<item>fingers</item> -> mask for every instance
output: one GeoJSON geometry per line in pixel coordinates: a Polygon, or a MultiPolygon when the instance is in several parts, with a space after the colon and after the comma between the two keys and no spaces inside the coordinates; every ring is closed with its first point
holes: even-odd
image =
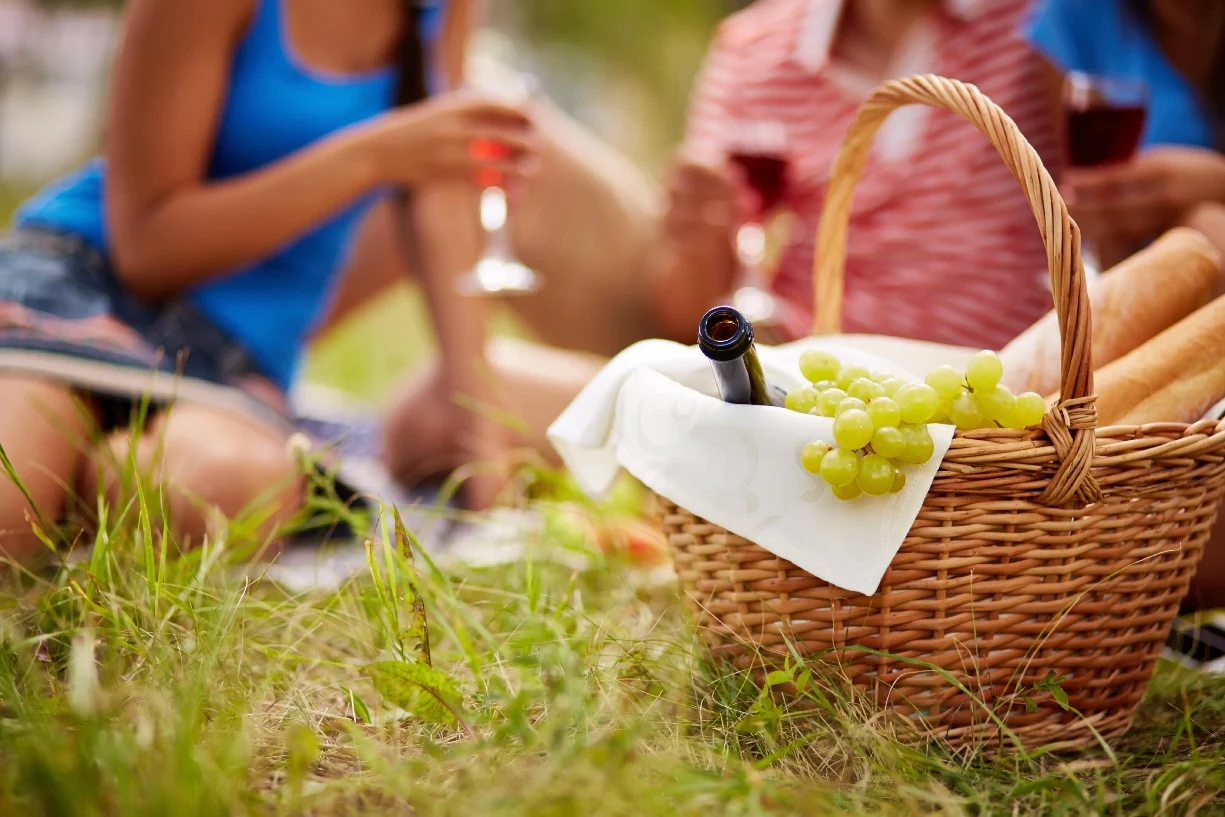
{"type": "Polygon", "coordinates": [[[524,108],[496,101],[479,100],[471,103],[465,108],[465,112],[470,121],[476,124],[500,126],[521,130],[528,129],[534,125],[530,115],[524,108]]]}
{"type": "Polygon", "coordinates": [[[682,159],[675,164],[669,177],[670,207],[666,217],[666,226],[674,241],[708,240],[711,235],[726,234],[735,221],[736,211],[732,185],[725,170],[718,166],[682,159]]]}
{"type": "Polygon", "coordinates": [[[1060,188],[1071,214],[1089,240],[1101,243],[1115,242],[1131,244],[1162,231],[1170,219],[1170,205],[1166,182],[1159,164],[1141,158],[1124,164],[1100,167],[1068,169],[1063,179],[1060,188]]]}
{"type": "Polygon", "coordinates": [[[527,177],[537,173],[540,163],[538,138],[529,131],[486,126],[475,131],[466,137],[467,160],[478,168],[481,173],[505,174],[517,178],[527,177]]]}
{"type": "Polygon", "coordinates": [[[724,168],[703,163],[683,160],[675,165],[671,177],[671,188],[676,195],[697,199],[731,199],[733,186],[727,172],[724,168]]]}
{"type": "Polygon", "coordinates": [[[1069,208],[1070,213],[1085,236],[1092,241],[1133,243],[1163,232],[1169,221],[1167,209],[1139,200],[1089,205],[1080,204],[1069,208]]]}

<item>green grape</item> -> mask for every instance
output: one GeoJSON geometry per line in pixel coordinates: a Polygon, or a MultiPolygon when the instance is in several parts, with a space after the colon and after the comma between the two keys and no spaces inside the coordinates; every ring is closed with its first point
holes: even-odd
{"type": "Polygon", "coordinates": [[[900,467],[894,466],[894,479],[893,484],[890,489],[890,493],[898,493],[902,491],[906,484],[906,476],[904,471],[900,467]]]}
{"type": "Polygon", "coordinates": [[[847,391],[851,383],[860,378],[868,378],[869,372],[865,367],[856,365],[848,365],[840,369],[835,379],[837,387],[847,391]]]}
{"type": "Polygon", "coordinates": [[[844,486],[849,484],[853,484],[858,472],[859,460],[854,451],[841,448],[834,448],[829,451],[822,460],[820,467],[820,474],[826,483],[834,487],[844,486]]]}
{"type": "Polygon", "coordinates": [[[805,471],[815,475],[820,474],[821,470],[821,464],[825,456],[832,448],[829,444],[822,441],[814,441],[807,444],[803,449],[801,453],[801,464],[805,471]]]}
{"type": "Polygon", "coordinates": [[[1016,418],[1018,427],[1027,428],[1040,425],[1046,410],[1045,402],[1039,394],[1032,392],[1026,392],[1016,396],[1016,418]]]}
{"type": "Polygon", "coordinates": [[[873,451],[877,454],[890,459],[900,457],[905,448],[905,441],[901,432],[898,428],[890,426],[877,427],[872,437],[871,444],[873,451]]]}
{"type": "Polygon", "coordinates": [[[899,425],[901,421],[901,413],[897,403],[891,398],[884,396],[880,396],[871,400],[868,404],[866,410],[876,428],[899,425]]]}
{"type": "Polygon", "coordinates": [[[866,378],[861,378],[852,382],[847,391],[848,396],[862,400],[866,403],[870,402],[873,398],[884,396],[885,394],[883,387],[876,383],[866,378]]]}
{"type": "Polygon", "coordinates": [[[999,383],[1002,376],[1003,368],[1002,362],[995,352],[985,350],[977,353],[971,358],[966,368],[966,380],[969,386],[976,392],[986,391],[991,389],[999,383]]]}
{"type": "Polygon", "coordinates": [[[905,425],[900,428],[905,446],[900,458],[903,462],[916,465],[926,463],[932,456],[934,452],[934,443],[925,425],[905,425]]]}
{"type": "Polygon", "coordinates": [[[982,427],[985,419],[979,406],[973,395],[967,392],[962,392],[949,406],[949,421],[959,429],[970,430],[982,427]]]}
{"type": "Polygon", "coordinates": [[[961,372],[949,365],[943,365],[929,371],[925,379],[925,383],[935,389],[941,399],[950,402],[958,395],[964,384],[964,378],[961,372]]]}
{"type": "Polygon", "coordinates": [[[866,411],[866,403],[858,398],[851,397],[847,397],[839,402],[834,416],[836,417],[846,411],[855,410],[866,411]]]}
{"type": "Polygon", "coordinates": [[[799,365],[802,376],[811,382],[833,380],[841,369],[841,365],[837,358],[830,352],[822,350],[807,350],[800,356],[799,365]]]}
{"type": "Polygon", "coordinates": [[[820,416],[831,417],[835,416],[839,403],[847,397],[846,392],[837,388],[831,388],[821,392],[817,404],[817,411],[820,416]]]}
{"type": "Polygon", "coordinates": [[[904,422],[911,423],[926,423],[936,411],[939,405],[939,397],[934,388],[926,384],[907,384],[900,388],[894,397],[901,412],[901,417],[904,422]]]}
{"type": "Polygon", "coordinates": [[[857,478],[857,485],[864,493],[874,496],[879,496],[888,493],[894,481],[895,476],[894,467],[887,458],[876,454],[871,454],[864,457],[860,463],[857,478]]]}
{"type": "Polygon", "coordinates": [[[989,420],[995,421],[1006,427],[1006,422],[1016,410],[1016,398],[1006,386],[998,384],[992,388],[981,391],[975,391],[974,396],[977,401],[984,416],[989,420]]]}
{"type": "Polygon", "coordinates": [[[865,411],[858,409],[852,409],[844,411],[840,411],[834,421],[833,430],[835,441],[839,447],[853,451],[863,448],[869,444],[874,431],[874,427],[870,418],[865,411]]]}
{"type": "Polygon", "coordinates": [[[785,400],[785,408],[801,413],[809,413],[817,404],[820,394],[810,386],[804,386],[787,393],[785,400]]]}
{"type": "Polygon", "coordinates": [[[869,379],[876,383],[883,385],[886,380],[894,379],[893,375],[886,372],[878,372],[870,372],[869,379]]]}
{"type": "Polygon", "coordinates": [[[823,380],[814,382],[812,387],[820,393],[830,389],[836,388],[836,383],[832,380],[823,380]]]}
{"type": "Polygon", "coordinates": [[[934,414],[929,418],[928,423],[939,423],[946,424],[950,423],[949,417],[949,413],[951,402],[946,400],[942,399],[939,404],[934,414]]]}
{"type": "Polygon", "coordinates": [[[900,380],[891,377],[879,382],[879,383],[884,390],[886,396],[890,397],[894,397],[903,384],[900,380]]]}
{"type": "Polygon", "coordinates": [[[842,486],[832,486],[832,492],[839,500],[850,501],[856,499],[862,494],[862,491],[856,482],[852,482],[842,486]]]}

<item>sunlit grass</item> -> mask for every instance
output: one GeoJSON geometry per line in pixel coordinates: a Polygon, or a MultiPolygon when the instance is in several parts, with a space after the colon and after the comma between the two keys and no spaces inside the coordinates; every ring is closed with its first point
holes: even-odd
{"type": "MultiPolygon", "coordinates": [[[[371,552],[370,569],[335,591],[290,592],[230,555],[250,543],[241,528],[180,558],[160,545],[161,530],[141,513],[139,499],[108,511],[87,560],[33,575],[12,569],[0,594],[0,814],[59,815],[409,814],[918,814],[1212,814],[1225,812],[1225,681],[1163,667],[1133,733],[1116,745],[1117,763],[1098,752],[1068,756],[960,754],[919,738],[907,719],[881,717],[832,675],[814,666],[802,708],[706,661],[672,582],[657,580],[614,558],[606,558],[572,526],[547,523],[518,560],[499,568],[442,567],[380,541],[371,552]],[[414,585],[428,610],[431,661],[456,689],[459,724],[425,721],[384,700],[363,668],[376,661],[421,661],[412,647],[414,585]],[[552,555],[584,553],[583,567],[552,555]]],[[[564,481],[543,473],[535,493],[570,498],[564,481]]],[[[633,491],[619,496],[622,508],[635,501],[633,491]]]]}

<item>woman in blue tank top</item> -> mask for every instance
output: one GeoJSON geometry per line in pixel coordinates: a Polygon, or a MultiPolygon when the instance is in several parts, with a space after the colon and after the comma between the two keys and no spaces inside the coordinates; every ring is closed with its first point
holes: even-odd
{"type": "MultiPolygon", "coordinates": [[[[498,168],[514,177],[522,172],[531,151],[530,121],[515,108],[453,93],[426,100],[427,50],[440,38],[440,9],[405,0],[131,0],[113,79],[104,156],[43,191],[19,210],[12,234],[0,241],[0,442],[37,511],[8,479],[0,480],[0,553],[23,559],[39,546],[24,518],[28,511],[51,523],[65,513],[72,488],[88,499],[100,488],[116,491],[114,462],[126,462],[133,444],[137,467],[163,481],[175,532],[198,543],[210,506],[232,517],[259,496],[278,498],[267,531],[297,509],[300,491],[288,451],[284,396],[309,336],[337,298],[337,282],[365,213],[388,192],[411,190],[400,224],[423,214],[433,190],[466,183],[478,168],[468,149],[475,138],[496,139],[512,148],[498,168]],[[175,411],[158,413],[135,440],[126,428],[133,401],[149,394],[155,407],[176,400],[175,411]],[[91,443],[91,427],[111,432],[91,443]]],[[[475,362],[481,348],[481,322],[447,282],[430,280],[431,254],[441,252],[423,231],[415,245],[453,389],[479,395],[486,386],[475,362]]],[[[467,0],[451,0],[456,22],[467,16],[467,0]]],[[[472,434],[495,438],[474,419],[472,434]]]]}

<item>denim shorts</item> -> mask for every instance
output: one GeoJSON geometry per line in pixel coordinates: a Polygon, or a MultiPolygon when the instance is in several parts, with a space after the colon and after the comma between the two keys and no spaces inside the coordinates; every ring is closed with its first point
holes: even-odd
{"type": "Polygon", "coordinates": [[[231,408],[287,428],[285,396],[260,369],[240,343],[199,314],[185,299],[150,304],[140,301],[124,290],[105,256],[78,237],[25,226],[0,239],[0,374],[24,374],[63,382],[98,399],[100,410],[116,424],[124,423],[133,403],[147,398],[154,407],[178,399],[231,408]]]}

